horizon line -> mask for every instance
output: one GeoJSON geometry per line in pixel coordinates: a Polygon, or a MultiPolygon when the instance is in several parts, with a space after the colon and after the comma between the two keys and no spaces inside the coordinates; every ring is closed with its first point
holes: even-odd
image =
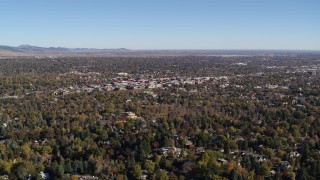
{"type": "Polygon", "coordinates": [[[170,49],[160,48],[147,49],[141,48],[134,49],[122,47],[116,48],[108,48],[88,47],[76,47],[56,46],[43,46],[26,44],[22,44],[17,46],[7,45],[0,45],[0,46],[4,46],[17,48],[20,46],[40,47],[41,48],[57,48],[76,49],[89,49],[108,50],[113,50],[122,49],[134,51],[211,51],[209,50],[216,51],[320,51],[320,49],[294,49],[280,48],[276,49],[266,48],[174,48],[170,49]]]}

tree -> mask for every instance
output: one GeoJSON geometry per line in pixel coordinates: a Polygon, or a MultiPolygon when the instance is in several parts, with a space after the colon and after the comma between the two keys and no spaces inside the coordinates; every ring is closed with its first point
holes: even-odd
{"type": "Polygon", "coordinates": [[[157,172],[156,177],[157,180],[168,180],[169,178],[167,174],[168,173],[162,170],[161,170],[157,172]]]}
{"type": "Polygon", "coordinates": [[[229,140],[226,140],[224,146],[224,153],[229,154],[230,150],[230,147],[229,140]]]}
{"type": "Polygon", "coordinates": [[[175,174],[174,172],[170,172],[168,176],[169,179],[172,180],[178,180],[178,178],[175,174]]]}
{"type": "Polygon", "coordinates": [[[310,157],[311,153],[309,147],[309,143],[306,143],[304,148],[303,148],[301,161],[304,162],[306,162],[310,157]]]}
{"type": "Polygon", "coordinates": [[[266,165],[268,164],[263,163],[262,166],[260,163],[256,168],[257,174],[264,176],[266,176],[270,174],[270,168],[266,165]]]}
{"type": "Polygon", "coordinates": [[[144,166],[147,171],[149,174],[153,174],[153,173],[155,169],[155,163],[154,162],[150,160],[146,160],[144,166]]]}
{"type": "Polygon", "coordinates": [[[63,166],[61,166],[56,162],[58,161],[53,161],[55,162],[52,162],[49,171],[50,169],[50,173],[52,177],[61,178],[62,178],[63,174],[64,174],[64,170],[63,166]]]}
{"type": "Polygon", "coordinates": [[[70,159],[66,159],[65,163],[64,164],[64,171],[67,173],[72,173],[73,171],[71,161],[70,159]]]}
{"type": "Polygon", "coordinates": [[[254,180],[255,178],[255,174],[254,170],[253,170],[249,172],[247,178],[249,180],[254,180]]]}
{"type": "Polygon", "coordinates": [[[24,165],[21,161],[20,163],[15,164],[12,168],[10,176],[10,179],[25,179],[27,175],[28,174],[24,165]]]}
{"type": "Polygon", "coordinates": [[[12,166],[13,166],[13,161],[7,161],[9,162],[5,161],[0,161],[0,173],[3,174],[10,174],[12,166]]]}
{"type": "Polygon", "coordinates": [[[134,168],[131,173],[134,178],[138,180],[141,178],[142,174],[142,170],[140,164],[136,164],[134,167],[134,168]]]}
{"type": "Polygon", "coordinates": [[[232,180],[237,180],[238,176],[238,173],[236,169],[234,169],[236,168],[232,169],[229,175],[229,178],[227,179],[232,180]]]}
{"type": "Polygon", "coordinates": [[[298,180],[308,180],[309,179],[309,175],[305,167],[302,167],[302,168],[298,170],[297,179],[298,180]]]}
{"type": "Polygon", "coordinates": [[[197,162],[198,168],[200,171],[202,177],[209,177],[213,178],[215,174],[216,175],[219,174],[219,170],[221,166],[217,161],[218,154],[216,152],[208,151],[209,152],[205,152],[202,156],[201,159],[197,162]]]}

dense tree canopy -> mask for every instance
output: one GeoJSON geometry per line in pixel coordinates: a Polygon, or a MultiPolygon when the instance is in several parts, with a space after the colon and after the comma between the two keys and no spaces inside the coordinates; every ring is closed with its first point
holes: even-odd
{"type": "Polygon", "coordinates": [[[37,178],[41,172],[46,173],[52,178],[61,179],[84,176],[97,177],[101,179],[191,179],[217,179],[221,178],[238,179],[249,179],[278,178],[317,179],[320,175],[320,145],[319,141],[320,129],[320,88],[319,75],[313,73],[314,69],[320,69],[320,64],[314,56],[300,55],[299,56],[197,57],[101,58],[47,58],[41,59],[29,58],[0,59],[0,74],[0,174],[13,179],[37,178]]]}

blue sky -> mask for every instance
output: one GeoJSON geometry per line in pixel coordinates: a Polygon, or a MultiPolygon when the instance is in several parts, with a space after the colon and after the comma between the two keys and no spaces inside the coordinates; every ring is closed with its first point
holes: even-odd
{"type": "Polygon", "coordinates": [[[0,44],[15,46],[22,44],[27,44],[48,47],[74,47],[109,48],[152,49],[289,49],[320,50],[320,0],[315,0],[0,0],[0,44]]]}

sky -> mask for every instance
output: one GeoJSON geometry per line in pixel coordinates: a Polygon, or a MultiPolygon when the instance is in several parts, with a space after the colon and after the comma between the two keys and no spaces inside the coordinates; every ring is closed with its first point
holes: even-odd
{"type": "Polygon", "coordinates": [[[0,44],[14,46],[25,44],[47,47],[92,48],[117,48],[140,49],[281,49],[304,50],[320,50],[320,0],[0,0],[0,44]]]}

